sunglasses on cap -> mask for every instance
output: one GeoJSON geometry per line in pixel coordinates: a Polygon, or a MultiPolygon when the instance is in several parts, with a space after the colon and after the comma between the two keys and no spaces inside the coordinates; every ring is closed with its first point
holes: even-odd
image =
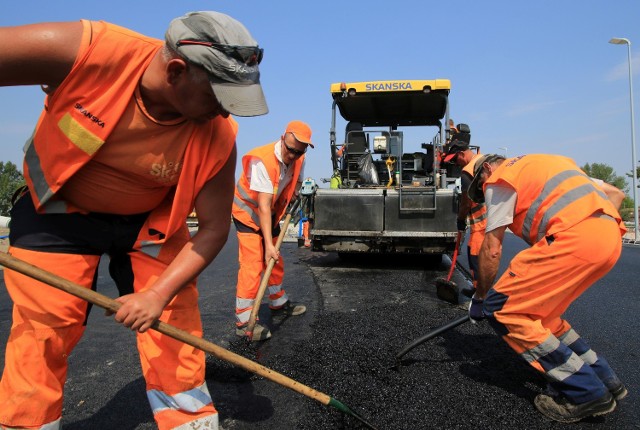
{"type": "Polygon", "coordinates": [[[303,149],[302,151],[288,145],[287,144],[285,140],[283,140],[283,144],[287,150],[288,151],[292,154],[299,157],[300,156],[304,155],[306,152],[307,147],[306,146],[304,151],[303,149]]]}
{"type": "Polygon", "coordinates": [[[264,49],[257,46],[241,46],[221,44],[207,41],[191,40],[180,40],[176,42],[176,46],[179,47],[185,45],[196,45],[203,46],[218,50],[248,66],[254,66],[258,64],[262,61],[264,49]]]}

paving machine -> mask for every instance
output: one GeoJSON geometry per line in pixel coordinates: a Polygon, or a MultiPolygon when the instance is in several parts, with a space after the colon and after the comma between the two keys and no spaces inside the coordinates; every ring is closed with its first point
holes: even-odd
{"type": "Polygon", "coordinates": [[[456,238],[456,220],[460,189],[460,167],[441,163],[441,155],[446,149],[453,132],[449,125],[449,103],[450,81],[445,79],[337,83],[331,84],[331,94],[333,99],[330,135],[330,147],[333,172],[330,188],[316,188],[312,203],[312,251],[346,253],[382,253],[386,254],[407,253],[439,255],[454,251],[456,238]],[[337,141],[337,119],[338,112],[346,124],[343,141],[337,141]]]}

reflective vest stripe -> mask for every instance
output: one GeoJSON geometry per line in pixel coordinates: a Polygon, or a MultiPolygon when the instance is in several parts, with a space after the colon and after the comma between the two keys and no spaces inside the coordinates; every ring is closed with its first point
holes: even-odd
{"type": "Polygon", "coordinates": [[[172,395],[170,395],[158,390],[147,390],[147,396],[154,414],[167,409],[180,410],[195,413],[205,406],[212,403],[211,397],[205,384],[190,390],[172,395]]]}
{"type": "MultiPolygon", "coordinates": [[[[34,191],[39,202],[48,201],[54,194],[46,180],[44,173],[42,169],[40,159],[35,149],[33,142],[33,134],[27,141],[25,145],[25,160],[29,173],[29,177],[33,185],[33,193],[34,191]]],[[[58,209],[62,209],[62,213],[66,213],[66,205],[61,201],[56,205],[58,209]]]]}
{"type": "Polygon", "coordinates": [[[259,227],[260,223],[259,216],[246,202],[255,206],[258,207],[258,203],[248,195],[246,191],[240,186],[237,186],[236,189],[241,198],[238,198],[238,196],[234,196],[234,202],[240,209],[248,214],[251,218],[254,223],[259,227]]]}
{"type": "Polygon", "coordinates": [[[538,230],[537,240],[540,240],[545,234],[549,220],[562,210],[573,202],[591,193],[595,192],[605,199],[607,198],[603,192],[599,190],[592,184],[583,184],[560,197],[552,206],[548,208],[541,220],[538,230]]]}
{"type": "Polygon", "coordinates": [[[525,217],[522,228],[522,237],[530,245],[542,239],[546,233],[548,221],[558,213],[576,200],[589,194],[595,192],[605,199],[607,199],[606,195],[590,183],[583,184],[567,192],[556,200],[545,212],[538,226],[536,237],[532,240],[531,233],[533,222],[544,201],[550,196],[561,183],[573,177],[581,176],[586,178],[590,181],[587,176],[578,171],[572,170],[568,170],[559,173],[547,181],[538,197],[533,202],[529,208],[525,217]]]}
{"type": "MultiPolygon", "coordinates": [[[[469,221],[470,225],[478,224],[479,223],[487,219],[487,213],[485,210],[483,213],[479,215],[475,214],[474,215],[469,217],[469,221]]],[[[478,207],[478,209],[472,209],[472,214],[475,210],[477,212],[483,208],[483,204],[482,207],[478,207]]]]}

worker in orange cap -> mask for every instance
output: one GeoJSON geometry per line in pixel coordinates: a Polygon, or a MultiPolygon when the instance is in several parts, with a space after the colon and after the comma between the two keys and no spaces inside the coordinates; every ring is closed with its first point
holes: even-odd
{"type": "Polygon", "coordinates": [[[471,274],[474,290],[477,284],[478,264],[478,256],[483,239],[486,223],[486,209],[484,203],[475,203],[468,196],[467,192],[470,184],[473,178],[473,171],[475,162],[483,155],[470,149],[470,133],[458,132],[452,136],[452,140],[443,158],[443,162],[456,164],[462,168],[461,181],[461,195],[457,219],[457,228],[463,238],[467,227],[467,220],[469,221],[470,231],[467,247],[468,264],[471,274]]]}
{"type": "MultiPolygon", "coordinates": [[[[247,336],[245,332],[258,291],[262,274],[271,259],[276,261],[267,283],[270,308],[273,316],[282,317],[302,315],[306,310],[305,305],[292,303],[282,286],[284,274],[284,264],[279,251],[275,246],[280,229],[279,222],[292,199],[297,197],[302,182],[305,158],[308,147],[314,147],[311,141],[311,129],[305,122],[295,120],[289,123],[279,140],[249,151],[242,159],[243,172],[237,183],[232,211],[233,221],[236,227],[239,246],[239,267],[236,294],[236,334],[242,337],[247,336]]],[[[271,337],[270,329],[260,324],[255,324],[251,341],[265,340],[271,337]]]]}
{"type": "Polygon", "coordinates": [[[605,359],[594,352],[562,316],[572,302],[613,267],[621,254],[621,237],[626,231],[618,211],[625,194],[613,186],[588,177],[570,158],[551,155],[527,155],[508,159],[496,154],[482,156],[474,166],[474,178],[469,189],[469,197],[476,202],[484,201],[487,209],[487,226],[479,257],[479,273],[477,289],[468,309],[472,321],[486,318],[512,349],[536,369],[544,374],[549,383],[547,391],[538,395],[534,402],[537,409],[548,418],[565,423],[577,422],[586,417],[602,415],[614,410],[617,402],[627,395],[627,390],[605,359]],[[502,242],[507,228],[531,246],[514,257],[505,273],[492,285],[499,267],[502,242]]]}

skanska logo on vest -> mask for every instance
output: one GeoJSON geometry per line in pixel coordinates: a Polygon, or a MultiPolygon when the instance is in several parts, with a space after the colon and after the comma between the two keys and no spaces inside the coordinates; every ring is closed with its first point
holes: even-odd
{"type": "Polygon", "coordinates": [[[386,83],[379,83],[381,84],[372,83],[366,84],[366,91],[378,91],[401,90],[409,90],[413,89],[410,82],[390,82],[386,83]]]}
{"type": "Polygon", "coordinates": [[[97,124],[99,127],[104,128],[105,124],[104,122],[84,108],[81,104],[77,103],[74,106],[76,110],[77,110],[83,115],[88,118],[93,122],[97,124]]]}

